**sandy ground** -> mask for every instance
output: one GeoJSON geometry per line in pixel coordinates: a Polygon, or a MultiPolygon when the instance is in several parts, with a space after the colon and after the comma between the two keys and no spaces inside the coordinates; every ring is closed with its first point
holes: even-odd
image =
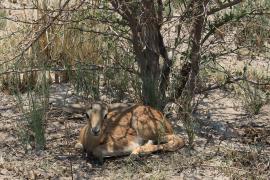
{"type": "MultiPolygon", "coordinates": [[[[67,98],[66,103],[76,102],[79,99],[72,95],[72,90],[66,85],[54,85],[51,90],[51,104],[50,109],[47,114],[46,129],[46,138],[47,142],[45,151],[34,151],[35,144],[31,142],[27,145],[20,140],[24,136],[22,115],[16,105],[14,97],[0,93],[0,179],[118,179],[234,179],[244,179],[248,178],[261,179],[268,179],[270,175],[270,105],[265,105],[259,115],[252,117],[245,113],[240,103],[229,93],[217,90],[212,92],[198,104],[198,109],[196,113],[196,137],[193,149],[185,147],[175,152],[169,153],[160,152],[134,160],[128,157],[124,157],[107,159],[103,165],[97,165],[92,160],[87,160],[78,152],[73,149],[80,129],[85,123],[83,118],[79,115],[72,115],[64,113],[59,107],[63,102],[63,98],[67,98]]],[[[174,119],[176,132],[188,139],[181,123],[174,119]]]]}

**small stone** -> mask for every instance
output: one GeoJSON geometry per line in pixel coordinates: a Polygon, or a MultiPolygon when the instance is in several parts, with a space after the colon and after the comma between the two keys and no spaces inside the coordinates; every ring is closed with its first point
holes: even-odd
{"type": "Polygon", "coordinates": [[[9,173],[10,172],[6,169],[2,169],[0,172],[1,175],[8,175],[9,173]]]}
{"type": "Polygon", "coordinates": [[[36,175],[35,175],[34,171],[30,171],[28,175],[29,179],[36,179],[36,175]]]}
{"type": "Polygon", "coordinates": [[[29,151],[33,149],[31,145],[29,144],[28,143],[26,149],[29,151]]]}

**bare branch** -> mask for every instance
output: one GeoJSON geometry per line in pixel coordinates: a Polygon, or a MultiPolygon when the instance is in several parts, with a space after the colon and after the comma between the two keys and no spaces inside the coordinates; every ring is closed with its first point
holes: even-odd
{"type": "MultiPolygon", "coordinates": [[[[70,71],[74,71],[74,72],[79,70],[82,71],[100,71],[104,69],[111,69],[120,70],[124,70],[130,73],[134,74],[138,74],[138,72],[131,68],[125,67],[119,63],[116,64],[120,66],[121,67],[118,67],[114,65],[104,65],[88,64],[84,65],[83,69],[82,67],[78,68],[74,68],[74,67],[70,69],[62,68],[52,68],[51,67],[50,72],[59,72],[70,71]]],[[[18,73],[20,74],[32,72],[40,72],[45,70],[42,68],[31,68],[33,69],[15,70],[10,70],[0,73],[0,76],[8,74],[18,73]]]]}
{"type": "Polygon", "coordinates": [[[240,81],[245,81],[253,85],[260,86],[270,85],[270,82],[262,83],[257,82],[250,80],[247,79],[243,77],[237,77],[232,79],[228,78],[223,84],[220,84],[210,85],[206,88],[198,91],[195,93],[199,94],[209,91],[217,89],[219,89],[226,86],[226,85],[236,83],[240,81]]]}
{"type": "Polygon", "coordinates": [[[107,32],[97,31],[90,29],[86,29],[78,27],[70,27],[72,28],[67,28],[69,29],[78,30],[82,32],[88,32],[98,34],[105,36],[112,36],[119,37],[125,39],[129,41],[132,41],[130,38],[126,37],[121,34],[111,33],[107,32]]]}
{"type": "Polygon", "coordinates": [[[231,7],[240,3],[244,1],[245,0],[233,0],[235,1],[230,1],[227,3],[223,4],[216,8],[210,9],[207,13],[207,15],[210,15],[220,11],[229,7],[231,7]]]}

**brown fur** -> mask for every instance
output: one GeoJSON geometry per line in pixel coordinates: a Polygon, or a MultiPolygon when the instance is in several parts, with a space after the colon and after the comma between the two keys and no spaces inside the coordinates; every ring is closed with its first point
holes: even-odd
{"type": "Polygon", "coordinates": [[[184,146],[184,140],[173,133],[172,126],[162,114],[162,113],[148,106],[139,105],[135,105],[128,107],[115,108],[115,110],[111,110],[103,104],[94,104],[87,112],[89,116],[88,122],[82,129],[80,133],[79,141],[76,145],[76,147],[81,147],[89,154],[93,154],[94,156],[99,158],[116,156],[129,155],[148,154],[159,150],[174,151],[184,146]],[[98,135],[95,136],[92,131],[93,126],[100,127],[100,131],[98,135]],[[104,120],[104,113],[107,113],[107,118],[104,120]]]}

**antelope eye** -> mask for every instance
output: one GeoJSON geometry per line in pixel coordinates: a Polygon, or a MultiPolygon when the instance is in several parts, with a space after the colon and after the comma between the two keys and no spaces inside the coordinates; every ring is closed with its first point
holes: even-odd
{"type": "Polygon", "coordinates": [[[107,119],[107,114],[105,114],[104,119],[107,119]]]}

